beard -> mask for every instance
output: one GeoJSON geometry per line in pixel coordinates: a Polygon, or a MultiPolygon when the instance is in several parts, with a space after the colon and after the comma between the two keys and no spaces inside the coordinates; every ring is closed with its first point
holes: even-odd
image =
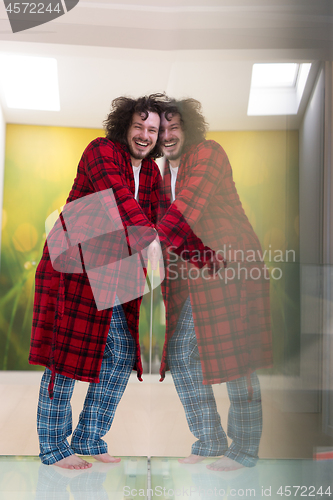
{"type": "Polygon", "coordinates": [[[131,157],[138,160],[146,158],[144,157],[150,153],[148,152],[147,154],[145,151],[139,152],[135,152],[131,146],[128,146],[131,157]]]}
{"type": "Polygon", "coordinates": [[[166,159],[171,161],[176,160],[180,158],[183,152],[183,144],[179,145],[180,146],[176,148],[176,150],[169,152],[165,146],[162,147],[162,151],[166,159]]]}
{"type": "Polygon", "coordinates": [[[164,153],[164,155],[167,160],[172,160],[170,161],[176,160],[181,157],[182,151],[180,151],[178,152],[173,153],[167,154],[169,153],[164,153]]]}
{"type": "Polygon", "coordinates": [[[150,146],[149,144],[146,151],[134,150],[132,144],[127,144],[130,154],[134,159],[140,160],[145,158],[150,154],[153,149],[153,146],[152,148],[150,143],[150,146]]]}

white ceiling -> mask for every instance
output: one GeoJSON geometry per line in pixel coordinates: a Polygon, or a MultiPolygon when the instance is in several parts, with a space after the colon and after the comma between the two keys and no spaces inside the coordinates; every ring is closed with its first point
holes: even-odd
{"type": "Polygon", "coordinates": [[[163,0],[127,0],[117,4],[111,0],[85,2],[80,0],[77,6],[63,16],[41,26],[17,33],[12,33],[3,2],[0,3],[0,53],[43,55],[53,56],[58,60],[61,112],[9,110],[4,102],[0,71],[0,101],[7,122],[67,126],[100,128],[114,98],[120,95],[136,96],[163,91],[175,97],[194,97],[202,102],[204,112],[211,130],[236,130],[297,128],[320,61],[331,58],[333,17],[331,0],[171,0],[167,2],[163,0]],[[256,62],[279,62],[283,61],[315,62],[298,116],[294,117],[250,117],[246,116],[250,86],[252,64],[256,62]]]}

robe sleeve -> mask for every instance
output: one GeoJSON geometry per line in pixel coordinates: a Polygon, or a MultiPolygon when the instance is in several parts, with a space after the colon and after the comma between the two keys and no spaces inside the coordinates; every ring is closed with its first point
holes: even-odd
{"type": "MultiPolygon", "coordinates": [[[[123,163],[123,157],[113,144],[102,139],[102,140],[91,143],[85,151],[83,165],[87,176],[93,187],[94,191],[102,192],[111,188],[114,195],[121,220],[125,230],[130,226],[132,227],[130,234],[130,245],[137,250],[145,248],[148,244],[156,238],[156,231],[154,226],[148,219],[129,188],[126,182],[123,163]],[[140,231],[133,231],[133,226],[139,227],[140,231]]],[[[110,205],[110,213],[114,212],[114,203],[107,197],[103,200],[106,206],[110,205]]]]}
{"type": "Polygon", "coordinates": [[[156,169],[157,169],[154,181],[152,186],[151,197],[151,220],[154,225],[157,223],[160,204],[162,185],[162,178],[158,167],[156,164],[156,169]]]}
{"type": "Polygon", "coordinates": [[[157,226],[158,233],[161,241],[168,246],[181,247],[187,239],[193,243],[197,240],[198,246],[201,241],[195,235],[195,225],[200,219],[207,207],[212,197],[220,186],[223,176],[224,166],[228,159],[223,150],[215,141],[206,141],[200,144],[190,158],[191,163],[190,168],[191,175],[189,175],[177,197],[160,221],[157,226]]]}

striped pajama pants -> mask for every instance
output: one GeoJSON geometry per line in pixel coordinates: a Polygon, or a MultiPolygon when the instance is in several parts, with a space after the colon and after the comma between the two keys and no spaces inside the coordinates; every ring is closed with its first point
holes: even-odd
{"type": "Polygon", "coordinates": [[[255,372],[251,374],[251,383],[253,390],[252,400],[248,402],[248,385],[247,376],[226,383],[230,402],[227,432],[229,437],[232,441],[229,447],[227,437],[222,427],[220,417],[218,413],[212,386],[202,384],[203,377],[194,326],[191,304],[188,298],[180,315],[176,330],[168,344],[168,362],[177,392],[184,408],[189,428],[197,440],[192,446],[192,454],[204,456],[226,456],[248,467],[253,467],[258,459],[258,451],[262,430],[262,411],[260,387],[258,378],[255,372]]]}
{"type": "Polygon", "coordinates": [[[37,428],[40,446],[40,457],[43,464],[49,465],[75,453],[83,455],[94,455],[107,453],[107,444],[102,438],[110,430],[117,406],[124,392],[135,361],[135,342],[129,331],[123,309],[118,300],[116,299],[105,349],[100,374],[100,382],[89,385],[83,409],[80,415],[78,425],[72,434],[72,419],[71,399],[73,392],[75,380],[56,373],[53,400],[49,398],[48,389],[51,373],[49,369],[45,370],[41,382],[37,413],[37,428]],[[70,446],[67,440],[71,433],[72,437],[70,446]]]}

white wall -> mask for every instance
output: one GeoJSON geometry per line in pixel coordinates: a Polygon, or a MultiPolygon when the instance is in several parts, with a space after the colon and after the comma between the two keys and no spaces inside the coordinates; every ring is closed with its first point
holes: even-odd
{"type": "Polygon", "coordinates": [[[297,411],[316,412],[321,410],[320,398],[322,361],[322,291],[323,287],[322,276],[323,269],[322,265],[323,233],[322,229],[323,213],[323,178],[324,156],[324,120],[325,84],[324,70],[321,69],[309,100],[300,129],[299,171],[300,199],[300,237],[301,293],[301,373],[300,404],[297,411]]]}
{"type": "Polygon", "coordinates": [[[324,71],[321,70],[315,85],[306,110],[303,121],[300,128],[300,258],[302,264],[317,265],[322,263],[322,216],[323,184],[324,138],[324,71]]]}
{"type": "Polygon", "coordinates": [[[332,336],[333,328],[333,148],[332,137],[333,115],[333,66],[332,62],[326,62],[325,99],[325,165],[324,188],[325,197],[324,200],[324,263],[323,284],[324,282],[323,303],[323,411],[323,427],[326,434],[333,436],[333,334],[332,336]]]}

